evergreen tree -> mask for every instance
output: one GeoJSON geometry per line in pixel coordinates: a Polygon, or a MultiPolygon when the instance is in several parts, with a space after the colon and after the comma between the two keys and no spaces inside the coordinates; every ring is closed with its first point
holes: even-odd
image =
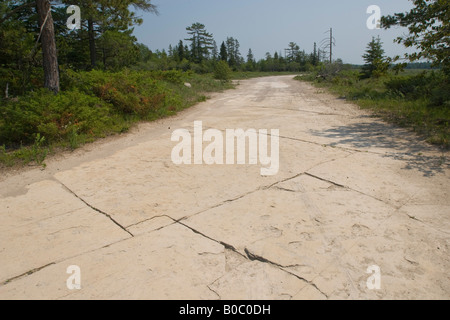
{"type": "Polygon", "coordinates": [[[228,55],[228,62],[230,66],[231,67],[235,68],[239,66],[242,62],[242,58],[240,52],[239,53],[240,45],[238,40],[233,38],[234,37],[227,37],[226,46],[227,51],[228,55]]]}
{"type": "Polygon", "coordinates": [[[248,71],[254,71],[256,64],[256,62],[251,48],[250,48],[247,55],[247,65],[246,67],[248,71]]]}
{"type": "Polygon", "coordinates": [[[186,44],[184,47],[184,58],[188,60],[192,59],[191,58],[191,53],[188,46],[186,44]]]}
{"type": "Polygon", "coordinates": [[[180,40],[178,45],[177,48],[177,54],[179,61],[181,61],[186,58],[185,56],[184,45],[182,40],[180,40]]]}
{"type": "Polygon", "coordinates": [[[366,63],[362,69],[363,73],[363,77],[379,77],[385,74],[389,66],[387,60],[384,55],[384,50],[382,47],[382,43],[380,37],[377,38],[373,37],[371,42],[368,44],[366,52],[363,56],[366,63]]]}
{"type": "MultiPolygon", "coordinates": [[[[151,0],[123,0],[119,1],[115,0],[62,0],[62,3],[69,5],[78,5],[82,10],[82,26],[87,29],[87,37],[84,36],[84,32],[79,33],[79,41],[86,41],[87,38],[90,55],[90,67],[93,68],[97,65],[99,51],[102,55],[103,50],[98,50],[97,43],[105,32],[126,32],[134,25],[139,25],[143,22],[142,18],[136,16],[135,12],[131,11],[131,8],[148,12],[158,13],[156,6],[151,3],[151,0]]],[[[121,37],[119,34],[116,38],[121,37]]]]}
{"type": "Polygon", "coordinates": [[[186,28],[190,37],[190,38],[184,40],[191,41],[191,57],[194,62],[199,63],[203,60],[208,56],[211,49],[213,49],[213,35],[207,32],[204,25],[200,23],[195,23],[186,28]]]}
{"type": "MultiPolygon", "coordinates": [[[[34,60],[33,48],[36,42],[33,32],[26,32],[32,28],[27,25],[27,21],[30,21],[35,14],[33,9],[34,3],[31,3],[29,7],[25,8],[14,7],[14,0],[8,0],[0,3],[0,94],[6,92],[6,86],[8,86],[9,94],[14,95],[23,93],[27,89],[30,78],[30,74],[29,70],[37,64],[34,60]]],[[[33,24],[36,34],[38,27],[36,18],[33,24]]]]}
{"type": "Polygon", "coordinates": [[[228,55],[227,48],[225,44],[225,42],[222,42],[220,49],[220,60],[224,61],[228,61],[228,55]]]}
{"type": "Polygon", "coordinates": [[[102,35],[97,41],[99,51],[101,54],[101,60],[104,70],[112,70],[116,71],[133,64],[137,63],[139,60],[140,52],[139,48],[136,44],[137,39],[131,35],[132,30],[128,30],[123,32],[117,32],[113,30],[108,30],[102,34],[102,35]]]}
{"type": "Polygon", "coordinates": [[[296,43],[292,42],[290,42],[288,46],[288,54],[287,58],[289,62],[293,62],[297,59],[299,52],[300,48],[299,47],[296,43]]]}
{"type": "Polygon", "coordinates": [[[250,48],[247,55],[247,63],[253,63],[255,62],[253,53],[251,48],[250,48]]]}

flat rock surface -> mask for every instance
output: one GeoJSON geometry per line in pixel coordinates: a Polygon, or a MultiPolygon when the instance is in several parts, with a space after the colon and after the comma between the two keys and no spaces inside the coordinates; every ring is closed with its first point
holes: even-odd
{"type": "Polygon", "coordinates": [[[412,133],[384,122],[353,105],[288,76],[241,80],[236,89],[212,95],[210,99],[172,117],[151,123],[140,124],[129,133],[95,142],[71,153],[64,153],[48,159],[45,171],[36,167],[2,172],[0,179],[0,299],[372,299],[450,299],[450,166],[447,153],[427,144],[412,133]],[[216,129],[224,134],[229,129],[279,130],[279,169],[276,175],[261,176],[262,163],[250,164],[247,156],[245,164],[174,164],[171,158],[172,149],[178,144],[170,139],[176,129],[188,129],[194,141],[194,121],[202,121],[203,130],[216,129]],[[367,270],[374,266],[379,268],[380,288],[371,288],[373,274],[367,270]],[[80,269],[80,289],[69,286],[76,283],[70,269],[71,265],[80,269]]]}

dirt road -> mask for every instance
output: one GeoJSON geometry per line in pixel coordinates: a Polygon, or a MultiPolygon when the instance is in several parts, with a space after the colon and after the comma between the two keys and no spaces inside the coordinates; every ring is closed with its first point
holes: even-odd
{"type": "Polygon", "coordinates": [[[369,113],[288,76],[242,80],[237,89],[218,94],[173,118],[142,125],[125,135],[94,143],[72,153],[50,159],[45,170],[37,168],[3,174],[0,181],[0,299],[358,299],[450,299],[450,167],[447,154],[422,142],[412,134],[371,117],[369,113]],[[177,143],[170,139],[176,129],[186,129],[194,135],[194,121],[202,121],[203,129],[255,129],[279,129],[279,169],[276,175],[261,176],[261,164],[209,165],[174,165],[170,154],[177,143]]]}

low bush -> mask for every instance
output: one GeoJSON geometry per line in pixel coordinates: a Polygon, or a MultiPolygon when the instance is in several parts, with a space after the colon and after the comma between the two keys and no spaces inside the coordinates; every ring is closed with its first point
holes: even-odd
{"type": "Polygon", "coordinates": [[[133,123],[143,120],[152,120],[167,116],[205,99],[205,93],[231,88],[231,84],[215,81],[211,75],[201,75],[180,71],[134,71],[126,70],[114,73],[95,70],[90,72],[74,72],[70,70],[61,70],[62,90],[56,95],[45,89],[40,89],[15,98],[1,100],[0,108],[0,164],[13,165],[19,157],[24,164],[30,161],[43,163],[42,155],[46,156],[49,148],[55,145],[75,149],[86,142],[111,134],[127,131],[133,123]],[[190,88],[184,86],[185,81],[192,83],[190,88]],[[37,138],[40,144],[36,145],[37,138]]]}
{"type": "Polygon", "coordinates": [[[224,81],[228,81],[231,79],[232,71],[228,64],[224,61],[222,60],[218,62],[217,63],[214,70],[214,75],[215,79],[221,80],[224,81]]]}

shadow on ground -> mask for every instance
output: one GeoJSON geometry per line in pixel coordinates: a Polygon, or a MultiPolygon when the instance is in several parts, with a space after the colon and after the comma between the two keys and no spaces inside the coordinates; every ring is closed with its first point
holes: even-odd
{"type": "MultiPolygon", "coordinates": [[[[331,139],[333,141],[328,145],[336,147],[350,147],[365,151],[371,148],[383,149],[375,151],[386,157],[405,161],[406,165],[403,169],[408,170],[415,169],[421,172],[427,177],[431,177],[438,173],[443,173],[446,169],[450,169],[450,164],[447,159],[446,153],[435,146],[429,145],[411,132],[405,131],[407,130],[380,121],[372,120],[368,122],[357,123],[346,126],[337,127],[323,131],[313,130],[309,131],[314,135],[331,139]]],[[[372,118],[369,116],[363,116],[360,118],[372,118]]]]}

